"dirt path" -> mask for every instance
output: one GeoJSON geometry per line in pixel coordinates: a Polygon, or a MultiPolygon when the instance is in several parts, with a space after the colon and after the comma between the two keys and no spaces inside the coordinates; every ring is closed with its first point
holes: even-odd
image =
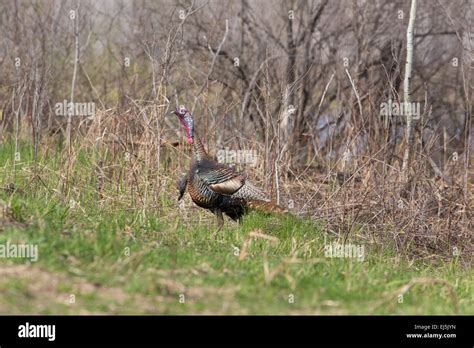
{"type": "Polygon", "coordinates": [[[0,314],[95,314],[142,313],[159,313],[163,311],[163,306],[166,299],[161,296],[148,297],[129,294],[118,288],[99,286],[85,280],[50,272],[38,267],[27,265],[1,265],[0,270],[0,314]]]}

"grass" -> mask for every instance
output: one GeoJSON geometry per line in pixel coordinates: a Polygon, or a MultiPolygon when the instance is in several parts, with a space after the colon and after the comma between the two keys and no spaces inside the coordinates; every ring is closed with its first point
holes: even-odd
{"type": "MultiPolygon", "coordinates": [[[[472,269],[461,267],[456,258],[441,265],[408,259],[398,254],[393,246],[360,241],[355,234],[345,242],[356,244],[364,243],[365,257],[363,261],[352,258],[325,258],[325,245],[336,240],[326,232],[325,221],[314,221],[287,216],[269,216],[256,213],[249,214],[242,225],[228,222],[218,234],[214,233],[215,223],[211,214],[196,208],[188,201],[185,209],[180,209],[175,201],[178,194],[170,181],[157,195],[146,194],[148,201],[141,205],[131,197],[130,188],[121,181],[106,182],[102,199],[98,198],[94,164],[100,155],[79,149],[70,188],[64,195],[59,188],[64,172],[60,156],[40,154],[35,176],[31,146],[22,143],[21,160],[13,173],[13,145],[5,144],[0,151],[0,178],[1,188],[14,181],[18,190],[12,193],[0,189],[0,202],[10,208],[0,216],[0,244],[13,243],[38,244],[39,260],[33,263],[26,259],[0,258],[0,314],[25,313],[62,314],[104,313],[113,314],[433,314],[474,314],[472,269]]],[[[127,163],[121,161],[116,173],[126,170],[127,163]]],[[[136,190],[143,195],[145,189],[141,186],[136,190]]]]}

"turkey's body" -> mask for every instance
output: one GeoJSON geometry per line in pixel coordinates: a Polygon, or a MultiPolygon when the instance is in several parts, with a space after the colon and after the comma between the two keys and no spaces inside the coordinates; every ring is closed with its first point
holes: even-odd
{"type": "Polygon", "coordinates": [[[224,165],[212,159],[206,152],[202,143],[197,135],[193,134],[192,140],[193,148],[193,157],[188,174],[179,182],[180,200],[187,188],[193,202],[199,206],[209,210],[217,216],[219,230],[223,225],[223,213],[235,220],[239,220],[246,213],[248,209],[257,209],[269,212],[283,212],[284,210],[269,200],[267,196],[260,190],[248,181],[243,175],[224,165]]]}
{"type": "Polygon", "coordinates": [[[228,167],[214,160],[207,155],[200,140],[197,138],[193,145],[193,158],[188,175],[188,191],[194,203],[203,208],[208,209],[217,215],[224,213],[232,219],[237,220],[241,218],[249,207],[248,205],[249,201],[253,201],[270,202],[265,194],[249,182],[240,174],[228,167]]]}
{"type": "Polygon", "coordinates": [[[246,180],[241,187],[231,194],[225,194],[217,192],[211,189],[208,183],[220,168],[220,164],[209,159],[200,160],[200,162],[193,160],[189,174],[188,191],[194,203],[203,208],[208,209],[215,213],[220,210],[234,220],[239,219],[249,207],[247,202],[252,201],[270,202],[270,200],[256,187],[246,180]]]}

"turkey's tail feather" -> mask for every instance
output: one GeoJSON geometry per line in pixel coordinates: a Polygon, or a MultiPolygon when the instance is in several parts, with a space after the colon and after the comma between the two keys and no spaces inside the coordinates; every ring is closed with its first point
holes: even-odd
{"type": "Polygon", "coordinates": [[[269,200],[267,196],[259,189],[251,183],[248,180],[239,190],[232,195],[235,198],[239,198],[247,200],[267,201],[269,200]]]}
{"type": "Polygon", "coordinates": [[[286,214],[291,215],[291,213],[287,210],[279,206],[273,202],[271,201],[259,200],[253,199],[247,201],[247,206],[249,209],[258,211],[266,213],[271,213],[286,214]]]}

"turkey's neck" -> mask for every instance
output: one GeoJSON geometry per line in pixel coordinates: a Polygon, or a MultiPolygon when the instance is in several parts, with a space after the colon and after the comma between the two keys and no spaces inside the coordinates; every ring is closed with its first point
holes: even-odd
{"type": "Polygon", "coordinates": [[[196,133],[194,133],[193,140],[193,152],[194,158],[196,161],[200,161],[203,159],[208,157],[208,155],[200,138],[196,133]]]}

